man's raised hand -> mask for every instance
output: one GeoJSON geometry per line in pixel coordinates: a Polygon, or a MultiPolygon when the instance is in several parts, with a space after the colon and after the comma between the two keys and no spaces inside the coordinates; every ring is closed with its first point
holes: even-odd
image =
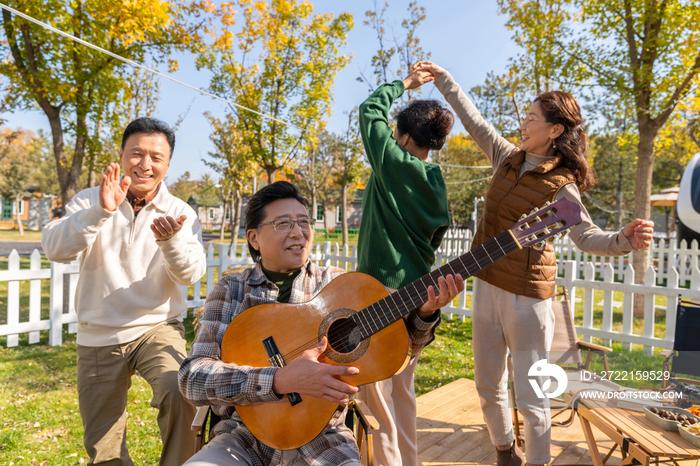
{"type": "Polygon", "coordinates": [[[106,210],[111,212],[115,211],[124,200],[127,194],[131,181],[130,177],[124,176],[120,184],[119,180],[120,166],[115,163],[111,163],[107,168],[102,177],[99,188],[99,201],[101,206],[106,210]]]}
{"type": "Polygon", "coordinates": [[[157,241],[167,241],[176,235],[182,228],[182,226],[187,218],[184,214],[176,219],[170,216],[159,217],[153,220],[151,227],[157,241]]]}
{"type": "Polygon", "coordinates": [[[323,337],[317,346],[305,352],[285,366],[276,371],[273,381],[273,391],[278,394],[297,393],[301,395],[309,395],[335,403],[347,403],[350,397],[359,391],[359,388],[343,382],[336,377],[353,375],[359,373],[359,369],[354,367],[329,365],[318,361],[318,359],[327,347],[327,338],[323,337]]]}

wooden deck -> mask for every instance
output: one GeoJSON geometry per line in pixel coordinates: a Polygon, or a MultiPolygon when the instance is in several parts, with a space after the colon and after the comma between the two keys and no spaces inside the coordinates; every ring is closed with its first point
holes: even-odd
{"type": "MultiPolygon", "coordinates": [[[[445,386],[439,388],[417,398],[417,425],[419,460],[424,466],[451,465],[496,465],[495,448],[490,441],[482,415],[474,382],[467,379],[460,379],[445,386]]],[[[553,465],[591,465],[592,462],[578,416],[576,420],[569,428],[553,427],[552,432],[551,452],[553,465]]],[[[614,443],[593,426],[593,431],[601,455],[606,454],[614,443]]],[[[605,465],[616,466],[623,461],[618,448],[605,465]]],[[[690,466],[693,462],[684,464],[690,466]]]]}

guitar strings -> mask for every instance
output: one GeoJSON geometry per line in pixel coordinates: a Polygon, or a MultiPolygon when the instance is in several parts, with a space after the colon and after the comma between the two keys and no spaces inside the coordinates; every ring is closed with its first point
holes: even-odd
{"type": "MultiPolygon", "coordinates": [[[[418,297],[423,304],[428,301],[428,288],[423,281],[426,277],[430,279],[436,290],[439,289],[437,278],[441,276],[445,278],[445,273],[457,274],[452,264],[456,265],[458,269],[464,269],[468,278],[483,269],[477,257],[477,254],[484,261],[489,262],[487,266],[495,261],[489,253],[488,246],[495,246],[499,249],[495,249],[491,252],[496,256],[496,260],[506,256],[518,248],[518,241],[508,241],[502,246],[498,240],[500,236],[509,234],[509,230],[484,243],[453,260],[436,269],[419,279],[425,290],[420,292],[413,281],[397,293],[392,293],[355,314],[359,317],[364,316],[366,321],[370,323],[366,316],[370,312],[370,308],[378,305],[381,311],[381,303],[387,301],[389,297],[394,302],[395,308],[401,313],[401,307],[408,309],[409,306],[400,293],[403,290],[407,290],[408,286],[413,285],[418,294],[418,297]],[[461,259],[468,254],[471,255],[477,270],[473,272],[469,271],[469,266],[461,259]],[[397,297],[402,301],[399,305],[393,297],[397,297]],[[499,250],[503,255],[498,257],[499,250]],[[484,257],[484,253],[488,258],[484,257]]],[[[342,345],[350,341],[350,332],[346,331],[346,326],[352,324],[359,325],[353,321],[351,316],[326,335],[328,339],[328,346],[324,353],[325,354],[334,349],[331,345],[331,340],[341,332],[347,333],[349,335],[342,338],[335,343],[342,345]]],[[[293,360],[305,351],[314,347],[318,344],[318,339],[313,339],[280,356],[285,360],[293,360]]],[[[360,321],[359,326],[362,330],[366,330],[364,324],[360,321]]],[[[409,293],[407,297],[411,300],[411,304],[415,306],[413,299],[409,293]]],[[[361,340],[365,340],[381,329],[378,328],[376,331],[361,340]]],[[[536,231],[535,236],[545,231],[543,230],[536,231]]],[[[393,317],[393,309],[389,307],[393,317]]],[[[376,323],[373,317],[371,323],[376,323]]],[[[383,324],[380,316],[380,324],[383,324]]],[[[389,325],[394,322],[386,322],[389,325]]],[[[459,272],[460,276],[465,273],[459,272]]]]}
{"type": "MultiPolygon", "coordinates": [[[[288,360],[292,360],[299,356],[302,352],[312,348],[318,344],[318,340],[311,340],[303,344],[282,355],[283,359],[288,360]]],[[[330,342],[333,337],[344,331],[348,325],[353,321],[349,318],[326,335],[329,341],[329,350],[330,348],[330,342]]],[[[442,269],[447,269],[448,265],[451,268],[450,262],[443,266],[434,270],[434,271],[420,279],[421,281],[426,277],[430,277],[433,282],[435,282],[435,278],[431,276],[436,272],[440,276],[446,277],[442,269]]],[[[392,294],[373,304],[355,314],[366,313],[370,307],[377,305],[381,308],[380,302],[390,298],[396,303],[393,298],[397,293],[392,294]]],[[[428,292],[426,287],[424,292],[418,291],[418,297],[423,303],[427,302],[428,292]]],[[[350,336],[346,336],[333,343],[342,345],[350,341],[350,336]]],[[[397,308],[403,307],[408,308],[409,306],[399,294],[398,296],[401,300],[401,304],[397,304],[397,308]]],[[[363,341],[372,336],[370,335],[362,340],[363,341]]],[[[361,329],[364,326],[360,325],[361,329]]]]}
{"type": "MultiPolygon", "coordinates": [[[[437,286],[436,280],[440,275],[444,278],[448,268],[454,273],[454,268],[452,268],[452,263],[457,263],[458,260],[462,266],[457,268],[464,268],[468,275],[466,276],[471,276],[472,275],[461,259],[462,255],[459,258],[449,262],[433,271],[425,276],[420,278],[421,282],[427,277],[430,278],[434,285],[437,286]],[[437,277],[433,277],[433,273],[439,276],[437,277]]],[[[282,355],[283,359],[293,360],[300,354],[305,351],[312,348],[318,344],[318,340],[311,340],[282,355]]],[[[401,298],[401,305],[408,309],[408,305],[403,299],[400,294],[396,293],[392,293],[392,294],[375,303],[359,312],[358,314],[364,312],[371,307],[378,304],[381,310],[381,306],[379,303],[391,297],[395,304],[397,302],[393,299],[393,295],[396,294],[401,298]]],[[[329,340],[329,347],[330,345],[330,340],[340,332],[348,324],[342,323],[337,329],[326,335],[329,340]]],[[[427,286],[424,291],[420,291],[414,287],[418,293],[418,297],[423,303],[427,302],[428,294],[427,286]]],[[[350,341],[350,337],[349,336],[340,339],[337,343],[341,344],[341,345],[350,341]]],[[[483,244],[481,250],[475,251],[478,253],[484,252],[490,257],[486,248],[486,244],[483,244]]],[[[478,261],[474,255],[474,251],[470,251],[467,253],[471,254],[477,264],[479,271],[481,268],[478,261]]],[[[505,252],[497,241],[496,243],[503,253],[505,252]]],[[[425,282],[421,284],[425,287],[425,282]]],[[[367,337],[368,339],[371,335],[367,337]]]]}
{"type": "MultiPolygon", "coordinates": [[[[438,290],[437,280],[440,276],[444,277],[451,272],[456,273],[455,268],[452,266],[453,262],[458,269],[464,269],[468,277],[482,269],[476,256],[481,256],[481,260],[491,263],[495,262],[491,255],[499,256],[499,249],[504,256],[518,248],[516,243],[505,244],[505,249],[498,241],[496,236],[494,244],[487,242],[482,244],[480,248],[472,250],[456,259],[445,264],[419,279],[424,287],[424,291],[418,290],[414,283],[414,288],[418,294],[418,298],[423,303],[427,302],[428,294],[428,289],[423,281],[425,278],[429,278],[438,290]],[[471,255],[477,267],[476,271],[472,273],[462,259],[467,254],[471,255]],[[496,246],[493,251],[489,254],[488,246],[496,246]]],[[[341,346],[349,342],[350,340],[349,332],[347,332],[347,325],[353,323],[357,325],[350,317],[345,322],[341,323],[334,329],[326,335],[329,341],[329,348],[323,353],[327,352],[333,348],[330,344],[340,332],[348,333],[348,336],[339,339],[335,344],[341,346]]],[[[400,293],[393,293],[358,312],[356,315],[366,315],[371,307],[378,305],[381,311],[381,301],[386,302],[390,297],[400,312],[401,307],[405,308],[409,308],[409,306],[400,293]],[[400,304],[396,303],[395,296],[401,300],[400,304]]],[[[319,344],[317,339],[312,339],[282,355],[283,359],[291,361],[297,357],[303,352],[319,344]]],[[[412,304],[415,304],[409,293],[407,298],[411,299],[412,304]]],[[[364,325],[360,322],[360,327],[365,331],[364,325]]],[[[371,337],[370,335],[361,341],[371,337]]],[[[461,271],[459,275],[464,275],[461,271]]],[[[496,260],[502,258],[498,257],[496,260]]]]}

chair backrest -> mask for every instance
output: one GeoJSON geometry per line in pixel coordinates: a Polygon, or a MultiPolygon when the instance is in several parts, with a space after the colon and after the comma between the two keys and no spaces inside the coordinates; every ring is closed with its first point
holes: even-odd
{"type": "Polygon", "coordinates": [[[676,373],[695,376],[700,376],[700,305],[696,305],[679,299],[677,307],[676,324],[674,339],[674,350],[678,352],[672,359],[672,371],[676,373]]]}
{"type": "Polygon", "coordinates": [[[576,364],[577,366],[583,364],[583,360],[579,349],[577,345],[577,338],[573,315],[565,290],[564,295],[564,299],[560,300],[553,298],[551,304],[555,319],[554,334],[551,349],[549,355],[549,362],[561,364],[576,364]]]}

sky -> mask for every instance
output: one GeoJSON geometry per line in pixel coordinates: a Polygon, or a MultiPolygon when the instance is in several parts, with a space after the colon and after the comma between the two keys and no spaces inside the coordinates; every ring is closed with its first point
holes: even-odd
{"type": "MultiPolygon", "coordinates": [[[[416,31],[424,51],[431,53],[431,60],[449,70],[465,90],[483,83],[488,72],[503,73],[509,60],[519,52],[512,39],[512,32],[505,27],[506,17],[498,15],[496,2],[479,0],[434,0],[419,2],[426,10],[426,18],[416,31]]],[[[171,124],[190,109],[176,134],[176,146],[166,180],[171,183],[188,170],[192,179],[200,179],[205,173],[214,174],[202,161],[213,148],[209,135],[212,130],[202,113],[207,112],[222,118],[228,108],[226,104],[161,78],[160,100],[154,116],[171,124]]],[[[351,62],[339,72],[333,84],[334,106],[326,129],[338,133],[344,133],[347,125],[347,117],[344,113],[359,105],[368,95],[368,85],[355,81],[362,71],[367,76],[371,74],[371,57],[379,47],[374,31],[363,23],[366,10],[375,9],[374,0],[312,0],[315,12],[353,13],[355,26],[347,35],[347,44],[340,52],[352,56],[351,62]]],[[[211,75],[205,70],[197,71],[192,55],[179,54],[174,56],[180,63],[180,69],[170,76],[198,88],[207,89],[211,75]]],[[[36,131],[40,129],[49,130],[48,122],[42,111],[3,113],[9,127],[20,127],[36,131]]],[[[409,16],[407,10],[410,0],[390,0],[385,17],[388,32],[393,28],[398,38],[402,36],[401,20],[409,16]]],[[[424,98],[441,98],[439,92],[428,82],[420,96],[424,98]]],[[[456,124],[452,132],[463,132],[462,124],[456,124]]]]}

